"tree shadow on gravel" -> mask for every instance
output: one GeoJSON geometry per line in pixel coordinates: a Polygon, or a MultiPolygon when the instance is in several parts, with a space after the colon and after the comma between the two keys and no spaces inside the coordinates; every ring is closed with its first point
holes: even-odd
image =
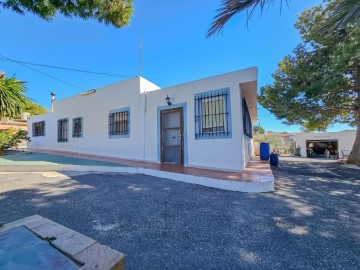
{"type": "Polygon", "coordinates": [[[43,216],[93,238],[126,254],[125,264],[126,269],[282,269],[337,268],[356,269],[359,265],[360,214],[358,209],[360,189],[359,179],[350,179],[345,183],[341,183],[341,179],[327,179],[316,174],[313,179],[294,170],[291,174],[283,167],[273,169],[276,180],[276,192],[260,194],[225,191],[153,177],[141,175],[111,174],[61,175],[26,175],[26,181],[21,174],[7,176],[5,181],[0,174],[0,220],[8,222],[35,214],[43,216]]]}

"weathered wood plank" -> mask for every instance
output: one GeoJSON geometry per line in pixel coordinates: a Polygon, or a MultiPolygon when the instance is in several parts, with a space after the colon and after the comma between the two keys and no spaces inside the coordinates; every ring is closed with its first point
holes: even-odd
{"type": "Polygon", "coordinates": [[[74,256],[80,252],[96,242],[96,241],[86,236],[76,232],[66,227],[61,225],[54,222],[51,222],[35,228],[31,230],[42,238],[45,239],[50,239],[52,244],[56,247],[63,251],[65,253],[74,256]]]}
{"type": "Polygon", "coordinates": [[[86,264],[80,269],[93,270],[107,269],[118,270],[124,270],[124,259],[125,255],[124,254],[110,248],[110,247],[99,244],[101,243],[96,243],[91,246],[75,256],[75,259],[86,264]]]}
{"type": "Polygon", "coordinates": [[[96,241],[86,236],[71,230],[68,230],[66,233],[54,237],[58,238],[52,242],[53,245],[64,252],[65,253],[74,256],[87,248],[95,243],[96,243],[96,241]]]}
{"type": "Polygon", "coordinates": [[[4,224],[1,228],[0,226],[0,232],[3,232],[16,227],[23,226],[32,222],[34,222],[42,219],[44,218],[38,215],[32,215],[34,216],[25,217],[27,218],[20,219],[16,221],[4,224]]]}
{"type": "Polygon", "coordinates": [[[50,220],[37,215],[33,215],[4,225],[0,228],[0,232],[3,232],[19,226],[25,226],[38,236],[44,239],[50,239],[51,244],[62,252],[70,256],[75,260],[84,264],[80,269],[95,270],[124,270],[124,254],[99,243],[88,237],[50,220]]]}

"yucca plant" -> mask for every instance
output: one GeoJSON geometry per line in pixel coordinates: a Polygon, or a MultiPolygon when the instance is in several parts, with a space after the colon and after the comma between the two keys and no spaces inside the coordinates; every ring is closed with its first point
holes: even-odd
{"type": "Polygon", "coordinates": [[[13,118],[20,114],[22,110],[31,100],[25,95],[26,89],[23,82],[16,79],[15,77],[7,78],[4,76],[0,76],[0,119],[13,118]]]}

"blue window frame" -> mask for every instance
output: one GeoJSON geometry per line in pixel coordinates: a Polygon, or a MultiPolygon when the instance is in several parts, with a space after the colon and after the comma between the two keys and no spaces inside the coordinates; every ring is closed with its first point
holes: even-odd
{"type": "Polygon", "coordinates": [[[69,124],[69,120],[68,118],[58,119],[58,142],[68,142],[69,124]]]}
{"type": "Polygon", "coordinates": [[[32,136],[35,137],[41,136],[45,136],[45,121],[41,121],[37,122],[34,122],[32,125],[32,136]]]}
{"type": "Polygon", "coordinates": [[[72,129],[73,137],[75,138],[82,137],[83,135],[83,117],[75,117],[77,118],[73,118],[73,131],[72,129]]]}
{"type": "Polygon", "coordinates": [[[231,138],[231,121],[230,98],[230,88],[226,88],[200,93],[195,95],[195,139],[206,139],[227,138],[231,138]]]}
{"type": "Polygon", "coordinates": [[[109,116],[109,137],[112,138],[124,138],[130,137],[130,108],[129,107],[110,111],[109,116]]]}
{"type": "Polygon", "coordinates": [[[247,137],[252,138],[253,138],[253,130],[252,123],[249,111],[245,98],[243,100],[243,123],[244,133],[247,137]]]}

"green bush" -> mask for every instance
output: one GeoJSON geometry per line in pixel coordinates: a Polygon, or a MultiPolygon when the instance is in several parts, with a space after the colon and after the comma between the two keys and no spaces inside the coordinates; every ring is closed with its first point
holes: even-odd
{"type": "Polygon", "coordinates": [[[267,142],[270,144],[271,150],[282,151],[283,151],[285,144],[284,140],[283,139],[280,135],[276,134],[266,133],[268,134],[258,134],[254,135],[253,140],[256,142],[267,142]]]}
{"type": "Polygon", "coordinates": [[[15,128],[11,129],[5,130],[0,131],[0,152],[3,152],[6,148],[10,148],[14,147],[17,148],[21,143],[25,141],[29,142],[30,141],[30,137],[28,137],[28,135],[27,131],[19,129],[13,129],[15,128]]]}

